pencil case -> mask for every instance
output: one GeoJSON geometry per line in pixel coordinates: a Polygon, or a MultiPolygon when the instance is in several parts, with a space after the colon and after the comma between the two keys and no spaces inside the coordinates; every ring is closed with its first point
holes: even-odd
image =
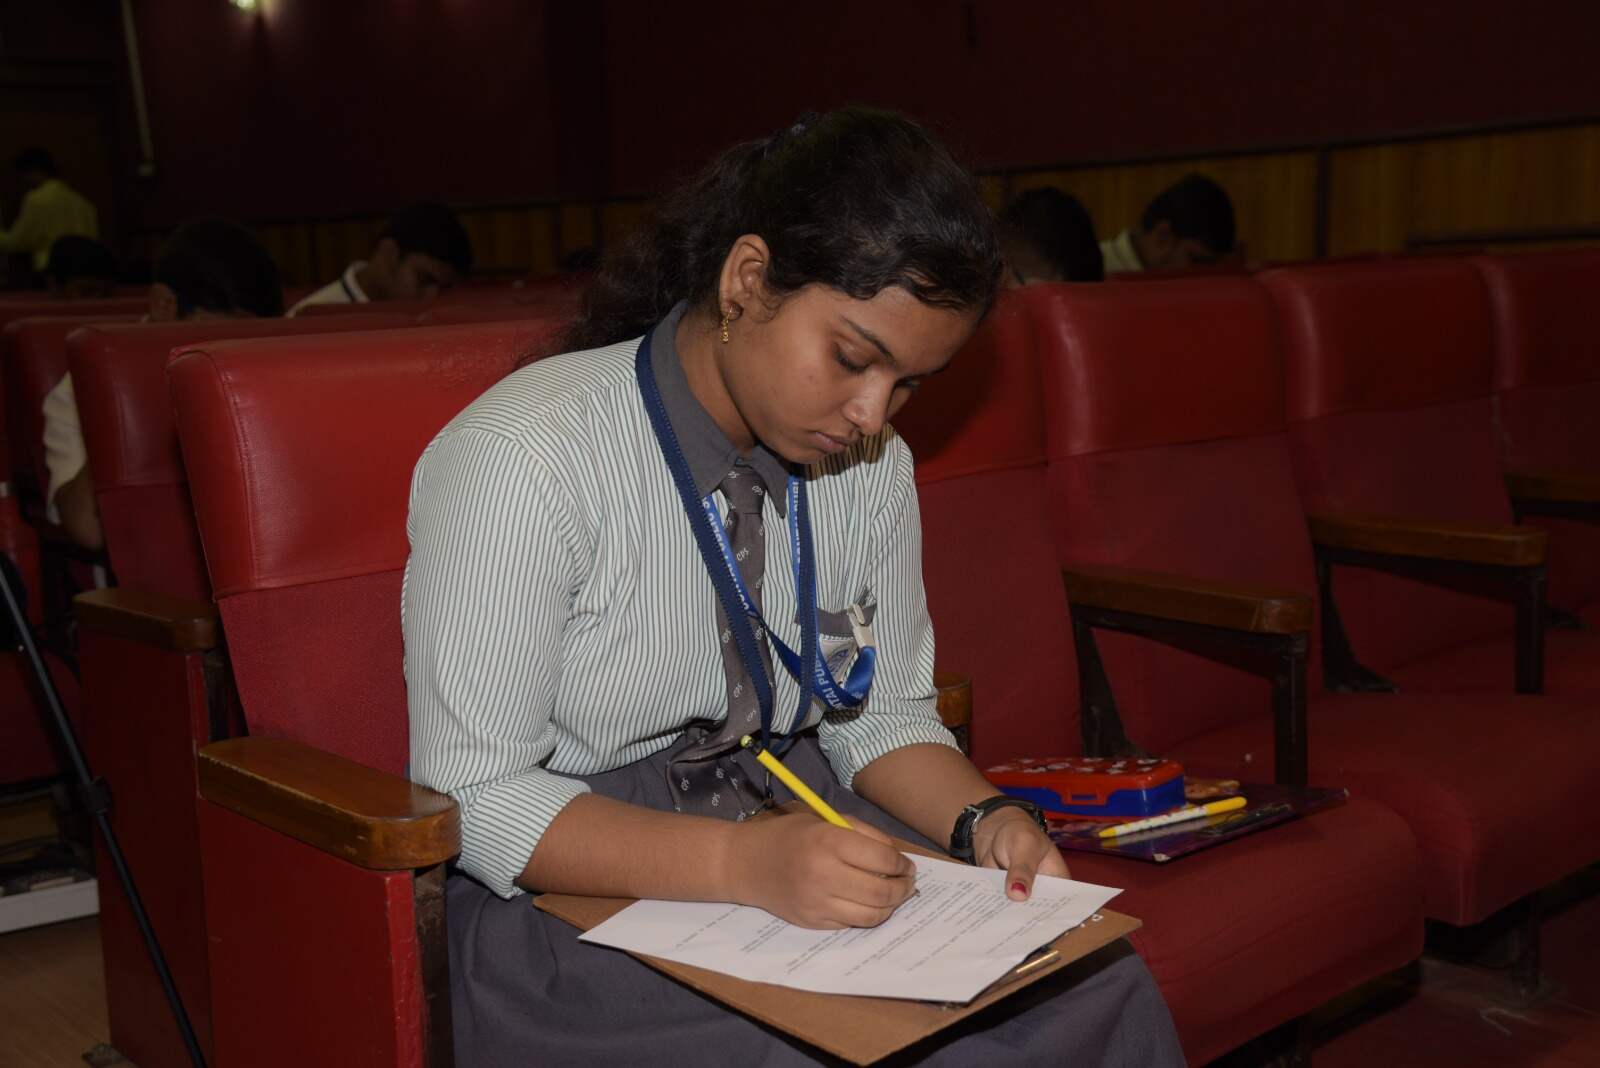
{"type": "Polygon", "coordinates": [[[1006,794],[1035,803],[1049,815],[1074,818],[1139,818],[1169,811],[1185,805],[1183,769],[1176,761],[1156,759],[1065,758],[1022,758],[986,769],[985,777],[1006,794]]]}

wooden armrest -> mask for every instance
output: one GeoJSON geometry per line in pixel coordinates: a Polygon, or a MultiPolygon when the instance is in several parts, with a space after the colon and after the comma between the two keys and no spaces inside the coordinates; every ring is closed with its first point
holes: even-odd
{"type": "Polygon", "coordinates": [[[1312,540],[1317,546],[1388,555],[1424,558],[1464,563],[1516,567],[1538,566],[1545,561],[1547,533],[1526,526],[1463,523],[1363,515],[1321,513],[1307,516],[1312,540]]]}
{"type": "Polygon", "coordinates": [[[267,737],[227,739],[204,747],[198,756],[201,797],[332,855],[372,870],[404,870],[425,868],[447,861],[460,851],[460,812],[452,798],[401,778],[299,743],[267,737]]]}
{"type": "Polygon", "coordinates": [[[74,598],[79,628],[182,652],[203,652],[217,647],[220,637],[216,610],[214,604],[116,588],[83,592],[74,598]]]}
{"type": "Polygon", "coordinates": [[[1504,477],[1510,496],[1521,499],[1569,502],[1581,504],[1600,504],[1600,474],[1589,473],[1533,472],[1507,472],[1504,477]]]}
{"type": "Polygon", "coordinates": [[[956,673],[936,671],[934,677],[937,694],[937,710],[943,725],[952,731],[970,725],[972,706],[972,687],[970,678],[956,673]]]}
{"type": "Polygon", "coordinates": [[[1312,618],[1312,601],[1310,596],[1184,576],[1091,565],[1070,565],[1061,570],[1069,601],[1078,605],[1255,633],[1290,634],[1309,632],[1312,618]]]}

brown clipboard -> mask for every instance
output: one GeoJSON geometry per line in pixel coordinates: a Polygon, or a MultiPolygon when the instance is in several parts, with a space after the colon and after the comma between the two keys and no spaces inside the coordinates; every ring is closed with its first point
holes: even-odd
{"type": "MultiPolygon", "coordinates": [[[[1032,956],[970,1003],[955,1005],[900,999],[813,993],[735,978],[724,974],[636,953],[640,961],[737,1011],[854,1064],[870,1065],[966,1018],[1140,928],[1141,920],[1104,908],[1084,924],[1063,934],[1048,947],[1055,953],[1032,956]]],[[[534,906],[586,932],[634,902],[630,899],[547,894],[535,898],[534,906]]],[[[929,855],[927,851],[901,843],[904,849],[929,855]]],[[[595,945],[594,952],[620,952],[595,945]]]]}

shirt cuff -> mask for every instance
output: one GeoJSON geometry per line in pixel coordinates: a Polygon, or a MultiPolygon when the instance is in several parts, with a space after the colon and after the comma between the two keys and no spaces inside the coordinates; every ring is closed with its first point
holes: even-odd
{"type": "Polygon", "coordinates": [[[462,850],[457,866],[480,881],[498,896],[509,899],[526,892],[514,883],[520,877],[544,832],[564,807],[577,797],[592,791],[584,782],[539,771],[534,771],[472,789],[452,792],[462,810],[462,850]]]}
{"type": "Polygon", "coordinates": [[[931,713],[932,702],[915,702],[887,711],[881,707],[861,714],[844,723],[830,724],[825,720],[818,734],[820,747],[841,784],[848,788],[857,774],[869,764],[895,750],[916,744],[939,744],[960,751],[953,734],[931,713]]]}

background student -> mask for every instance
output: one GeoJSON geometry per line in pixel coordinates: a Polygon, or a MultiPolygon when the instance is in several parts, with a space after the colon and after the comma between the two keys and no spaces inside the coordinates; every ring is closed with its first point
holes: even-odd
{"type": "Polygon", "coordinates": [[[431,300],[468,276],[474,259],[469,235],[456,216],[440,203],[425,202],[406,207],[393,216],[375,244],[368,259],[353,261],[339,278],[303,298],[288,312],[292,317],[312,305],[362,303],[393,300],[431,300]]]}

